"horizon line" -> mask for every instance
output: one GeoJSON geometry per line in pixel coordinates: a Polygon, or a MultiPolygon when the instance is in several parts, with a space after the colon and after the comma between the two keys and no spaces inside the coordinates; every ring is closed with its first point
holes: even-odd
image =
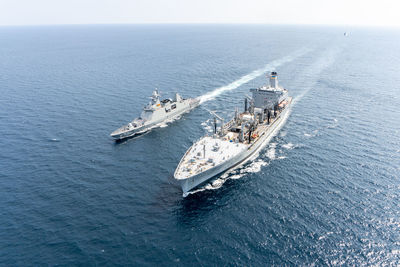
{"type": "Polygon", "coordinates": [[[354,24],[323,24],[301,23],[295,23],[297,24],[289,23],[278,23],[256,22],[135,22],[129,23],[66,23],[44,24],[0,24],[0,27],[26,27],[49,26],[93,26],[110,25],[108,26],[117,25],[253,25],[276,26],[306,26],[343,27],[366,28],[400,28],[400,25],[376,25],[354,24]]]}

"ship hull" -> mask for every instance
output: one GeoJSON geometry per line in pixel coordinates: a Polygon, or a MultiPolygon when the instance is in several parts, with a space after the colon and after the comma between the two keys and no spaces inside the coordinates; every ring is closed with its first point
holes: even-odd
{"type": "Polygon", "coordinates": [[[285,123],[286,122],[291,110],[291,105],[288,105],[279,115],[274,121],[268,129],[263,136],[260,137],[257,141],[253,143],[244,151],[235,156],[228,160],[218,165],[203,172],[185,179],[177,179],[182,187],[183,194],[185,195],[191,190],[208,181],[218,175],[224,172],[237,166],[245,163],[254,155],[268,144],[272,137],[276,135],[276,134],[285,123]]]}
{"type": "Polygon", "coordinates": [[[168,120],[172,120],[185,113],[195,108],[199,105],[199,101],[192,101],[183,108],[174,112],[172,112],[164,117],[157,120],[149,123],[145,123],[143,126],[126,131],[122,132],[114,133],[111,134],[111,137],[118,141],[135,136],[136,135],[142,134],[146,132],[160,124],[168,120]]]}

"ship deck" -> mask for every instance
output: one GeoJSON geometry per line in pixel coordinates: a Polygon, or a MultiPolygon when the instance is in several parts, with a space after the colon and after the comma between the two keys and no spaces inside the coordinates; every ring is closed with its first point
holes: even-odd
{"type": "Polygon", "coordinates": [[[178,167],[175,177],[178,179],[185,179],[207,170],[220,164],[236,155],[245,149],[247,145],[238,142],[236,143],[226,138],[218,137],[207,137],[209,136],[203,138],[193,145],[186,153],[178,167]]]}
{"type": "MultiPolygon", "coordinates": [[[[266,121],[259,124],[251,134],[251,142],[248,138],[248,133],[245,137],[243,141],[239,141],[239,133],[236,131],[237,127],[233,119],[224,125],[225,134],[222,136],[217,136],[215,135],[211,137],[208,136],[204,137],[194,144],[186,153],[182,159],[175,173],[175,179],[186,179],[208,170],[223,163],[244,151],[251,148],[260,139],[267,133],[269,128],[278,120],[281,112],[277,112],[276,116],[271,116],[269,125],[266,121]]],[[[291,97],[288,102],[291,103],[291,97]]],[[[241,117],[244,114],[240,114],[241,117]]]]}

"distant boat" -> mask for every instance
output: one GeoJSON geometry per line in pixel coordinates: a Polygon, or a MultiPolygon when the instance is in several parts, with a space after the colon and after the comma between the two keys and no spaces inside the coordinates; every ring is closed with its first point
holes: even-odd
{"type": "Polygon", "coordinates": [[[349,36],[349,33],[345,32],[344,31],[344,35],[345,37],[349,36]]]}

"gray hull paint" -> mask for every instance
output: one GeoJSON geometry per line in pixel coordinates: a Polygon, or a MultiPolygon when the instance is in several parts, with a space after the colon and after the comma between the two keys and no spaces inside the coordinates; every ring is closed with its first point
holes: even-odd
{"type": "Polygon", "coordinates": [[[135,129],[121,133],[120,135],[116,135],[112,136],[115,140],[120,140],[131,137],[135,136],[135,135],[144,133],[148,131],[153,127],[166,121],[166,120],[173,119],[187,112],[196,107],[198,106],[196,105],[192,106],[188,106],[188,107],[174,113],[169,114],[165,117],[154,122],[147,124],[135,129]]]}
{"type": "Polygon", "coordinates": [[[283,111],[261,138],[254,143],[244,152],[243,152],[221,164],[189,178],[185,179],[179,179],[180,184],[182,188],[184,195],[189,191],[194,188],[204,183],[214,177],[222,173],[227,170],[231,169],[236,166],[243,164],[248,161],[251,157],[253,155],[268,144],[271,139],[280,129],[286,121],[290,113],[291,105],[283,111]]]}

